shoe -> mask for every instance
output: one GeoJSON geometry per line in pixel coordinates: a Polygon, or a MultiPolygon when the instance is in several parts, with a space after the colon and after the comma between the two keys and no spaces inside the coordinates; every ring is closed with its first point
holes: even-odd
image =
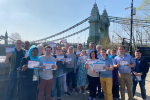
{"type": "Polygon", "coordinates": [[[96,100],[94,97],[92,100],[96,100]]]}
{"type": "Polygon", "coordinates": [[[89,97],[88,100],[92,100],[92,97],[89,97]]]}
{"type": "Polygon", "coordinates": [[[82,93],[85,94],[86,94],[86,91],[84,89],[82,93]]]}
{"type": "Polygon", "coordinates": [[[82,93],[82,90],[80,90],[79,93],[82,93]]]}
{"type": "Polygon", "coordinates": [[[64,95],[69,96],[71,96],[71,94],[67,92],[65,92],[64,95]]]}
{"type": "Polygon", "coordinates": [[[72,93],[76,94],[78,93],[74,90],[72,90],[72,93]]]}

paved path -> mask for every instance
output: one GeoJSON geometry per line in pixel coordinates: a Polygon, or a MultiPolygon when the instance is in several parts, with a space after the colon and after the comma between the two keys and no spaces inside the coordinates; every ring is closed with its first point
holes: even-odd
{"type": "MultiPolygon", "coordinates": [[[[74,94],[75,93],[69,92],[71,93],[71,97],[66,96],[62,94],[62,100],[88,100],[89,93],[87,92],[86,94],[82,94],[78,93],[74,94]]],[[[146,89],[147,95],[147,100],[150,100],[150,72],[149,72],[146,79],[146,87],[145,85],[146,89]]],[[[136,93],[134,98],[137,100],[142,100],[141,95],[140,88],[138,84],[137,87],[136,93]]],[[[126,92],[125,96],[126,94],[126,100],[127,100],[128,96],[126,92]]],[[[104,100],[102,99],[96,98],[96,100],[104,100]]],[[[18,99],[13,99],[16,100],[18,99]]]]}

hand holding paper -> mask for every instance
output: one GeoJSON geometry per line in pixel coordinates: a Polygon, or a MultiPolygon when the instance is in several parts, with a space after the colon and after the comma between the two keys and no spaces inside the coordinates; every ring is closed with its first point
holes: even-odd
{"type": "Polygon", "coordinates": [[[35,67],[35,69],[39,68],[39,62],[38,61],[34,61],[28,60],[28,68],[34,69],[35,67]]]}
{"type": "Polygon", "coordinates": [[[8,53],[7,52],[6,57],[10,58],[12,54],[13,53],[8,53]]]}
{"type": "Polygon", "coordinates": [[[6,48],[6,53],[12,53],[16,50],[15,49],[14,47],[6,47],[5,50],[6,48]]]}
{"type": "Polygon", "coordinates": [[[23,71],[26,71],[27,67],[27,65],[23,65],[22,68],[23,71]]]}
{"type": "Polygon", "coordinates": [[[62,61],[64,57],[64,55],[58,55],[57,57],[58,61],[62,61]]]}

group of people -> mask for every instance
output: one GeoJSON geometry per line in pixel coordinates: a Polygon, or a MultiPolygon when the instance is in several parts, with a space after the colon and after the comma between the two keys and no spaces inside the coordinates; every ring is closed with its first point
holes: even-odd
{"type": "Polygon", "coordinates": [[[140,83],[141,93],[143,100],[147,100],[146,99],[145,78],[149,70],[149,65],[146,59],[143,58],[141,50],[135,50],[135,58],[125,52],[125,48],[122,44],[118,48],[118,56],[117,54],[117,50],[114,49],[110,50],[103,49],[101,45],[97,45],[95,50],[95,44],[92,42],[89,43],[89,49],[84,51],[81,44],[77,44],[77,49],[75,52],[73,46],[69,46],[69,43],[65,43],[63,48],[60,41],[55,48],[50,47],[49,45],[44,48],[41,44],[37,45],[33,45],[30,47],[29,41],[25,41],[23,49],[21,40],[17,40],[15,44],[15,51],[12,53],[7,53],[5,61],[6,64],[10,62],[10,66],[9,83],[7,94],[7,100],[11,100],[13,98],[13,94],[14,88],[17,82],[17,95],[19,100],[43,100],[44,96],[46,100],[55,100],[55,93],[57,88],[57,100],[61,100],[62,91],[64,88],[64,95],[71,96],[68,91],[71,86],[72,88],[72,92],[77,93],[76,89],[78,85],[80,86],[79,93],[86,94],[86,88],[90,92],[88,100],[95,100],[97,93],[101,99],[103,96],[105,100],[114,100],[112,99],[119,100],[120,97],[121,100],[125,100],[125,87],[127,88],[129,100],[133,100],[135,94],[137,83],[140,83]],[[93,69],[93,64],[88,63],[90,62],[95,63],[102,62],[104,63],[103,70],[97,71],[93,69]],[[28,68],[28,61],[39,61],[39,68],[32,69],[28,68]],[[54,70],[43,70],[47,68],[46,67],[45,62],[55,62],[52,66],[54,70]],[[63,59],[61,60],[58,59],[58,56],[63,56],[63,59]],[[67,58],[70,58],[71,60],[67,62],[67,58]],[[119,95],[119,89],[120,91],[121,97],[119,95]],[[120,89],[119,88],[120,85],[120,89]]]}

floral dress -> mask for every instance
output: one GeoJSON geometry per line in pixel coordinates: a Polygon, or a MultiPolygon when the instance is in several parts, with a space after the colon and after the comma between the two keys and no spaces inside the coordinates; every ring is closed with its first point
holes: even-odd
{"type": "Polygon", "coordinates": [[[84,68],[84,64],[87,62],[84,60],[83,59],[79,65],[80,59],[83,57],[79,57],[78,60],[77,65],[79,66],[78,69],[79,67],[78,74],[78,82],[79,86],[85,86],[87,79],[87,70],[88,69],[84,68]]]}

